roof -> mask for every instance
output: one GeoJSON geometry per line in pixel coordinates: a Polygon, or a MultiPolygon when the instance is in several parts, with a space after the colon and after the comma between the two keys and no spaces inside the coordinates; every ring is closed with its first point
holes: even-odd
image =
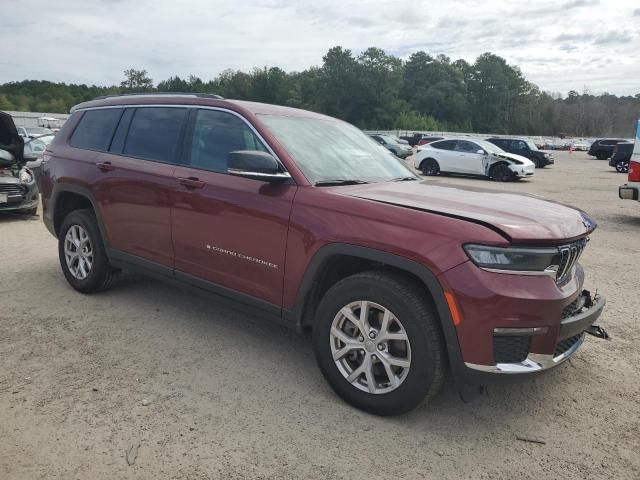
{"type": "Polygon", "coordinates": [[[148,104],[153,105],[185,105],[206,106],[228,108],[232,110],[255,115],[259,114],[304,117],[336,120],[331,117],[310,111],[283,106],[247,101],[225,99],[216,95],[210,94],[182,93],[167,93],[157,94],[152,93],[148,94],[140,94],[99,97],[93,100],[76,105],[71,109],[71,113],[78,110],[111,106],[142,105],[148,104]]]}

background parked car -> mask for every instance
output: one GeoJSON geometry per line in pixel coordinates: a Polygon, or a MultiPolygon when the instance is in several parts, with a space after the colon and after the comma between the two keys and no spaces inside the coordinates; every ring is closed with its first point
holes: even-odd
{"type": "Polygon", "coordinates": [[[608,158],[613,154],[613,150],[615,145],[620,142],[626,142],[622,139],[596,139],[592,144],[588,152],[589,156],[594,156],[600,160],[604,160],[608,158]]]}
{"type": "Polygon", "coordinates": [[[384,134],[371,134],[370,137],[386,148],[398,157],[403,159],[413,154],[413,150],[410,145],[398,143],[396,139],[392,136],[384,134]]]}
{"type": "Polygon", "coordinates": [[[522,156],[506,152],[492,143],[482,140],[473,140],[465,138],[452,138],[433,142],[418,149],[415,159],[414,167],[422,171],[424,175],[436,175],[440,173],[455,173],[469,175],[485,176],[497,181],[508,181],[534,175],[535,165],[530,160],[522,156]]]}
{"type": "Polygon", "coordinates": [[[39,189],[40,187],[41,169],[44,152],[55,136],[54,134],[49,134],[27,140],[24,144],[24,157],[32,159],[26,162],[26,165],[33,173],[39,189]]]}
{"type": "Polygon", "coordinates": [[[46,135],[50,135],[54,133],[51,129],[44,127],[16,127],[19,135],[25,138],[34,138],[40,136],[46,135]]]}
{"type": "Polygon", "coordinates": [[[631,158],[634,148],[634,142],[618,142],[614,147],[613,154],[609,161],[609,165],[615,168],[618,172],[623,173],[628,173],[629,167],[629,162],[631,158]]]}
{"type": "Polygon", "coordinates": [[[445,137],[437,136],[422,136],[416,145],[420,146],[428,144],[434,141],[441,140],[445,139],[443,138],[445,137]]]}
{"type": "Polygon", "coordinates": [[[554,163],[554,157],[549,153],[540,151],[532,141],[525,139],[521,139],[501,138],[493,137],[486,140],[492,143],[507,152],[523,156],[531,160],[534,164],[536,168],[543,168],[547,165],[554,163]]]}

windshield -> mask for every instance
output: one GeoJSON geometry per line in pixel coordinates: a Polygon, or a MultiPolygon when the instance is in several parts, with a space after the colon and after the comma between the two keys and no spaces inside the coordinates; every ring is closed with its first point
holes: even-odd
{"type": "Polygon", "coordinates": [[[472,141],[477,144],[486,151],[490,153],[494,153],[496,154],[501,153],[505,153],[505,151],[496,145],[490,142],[483,140],[468,139],[472,141]]]}
{"type": "Polygon", "coordinates": [[[336,120],[305,117],[295,117],[272,115],[260,115],[260,118],[272,133],[294,159],[310,182],[314,183],[333,180],[355,180],[367,182],[378,182],[413,176],[412,172],[358,129],[346,123],[336,120]]]}
{"type": "Polygon", "coordinates": [[[534,151],[538,151],[538,149],[534,142],[528,141],[526,143],[528,146],[530,150],[534,151]]]}

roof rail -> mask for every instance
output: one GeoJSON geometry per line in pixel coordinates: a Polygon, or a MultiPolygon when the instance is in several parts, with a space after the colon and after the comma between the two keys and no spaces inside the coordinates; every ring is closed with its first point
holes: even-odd
{"type": "Polygon", "coordinates": [[[221,99],[225,98],[216,94],[206,93],[180,92],[142,92],[138,93],[131,93],[108,95],[98,96],[92,100],[99,100],[104,99],[131,96],[161,96],[165,95],[168,96],[186,96],[208,98],[221,99]]]}

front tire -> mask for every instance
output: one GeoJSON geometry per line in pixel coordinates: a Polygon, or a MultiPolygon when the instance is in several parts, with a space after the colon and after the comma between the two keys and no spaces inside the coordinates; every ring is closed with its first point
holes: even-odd
{"type": "Polygon", "coordinates": [[[111,266],[108,260],[98,225],[95,216],[91,210],[77,210],[72,212],[63,220],[58,237],[59,260],[65,277],[73,288],[83,293],[92,293],[108,288],[115,277],[116,271],[111,266]]]}
{"type": "Polygon", "coordinates": [[[513,180],[515,176],[509,167],[504,163],[499,163],[491,167],[489,174],[490,178],[495,181],[503,182],[507,182],[513,180]]]}
{"type": "Polygon", "coordinates": [[[324,296],[318,307],[313,328],[313,343],[317,361],[322,374],[336,393],[353,406],[371,413],[385,416],[405,413],[413,409],[423,401],[436,395],[442,386],[445,368],[445,348],[437,317],[422,288],[403,276],[384,272],[370,271],[348,277],[335,284],[324,296]]]}
{"type": "Polygon", "coordinates": [[[419,165],[423,175],[428,176],[434,176],[440,174],[440,169],[439,165],[436,160],[431,158],[427,158],[419,165]]]}

